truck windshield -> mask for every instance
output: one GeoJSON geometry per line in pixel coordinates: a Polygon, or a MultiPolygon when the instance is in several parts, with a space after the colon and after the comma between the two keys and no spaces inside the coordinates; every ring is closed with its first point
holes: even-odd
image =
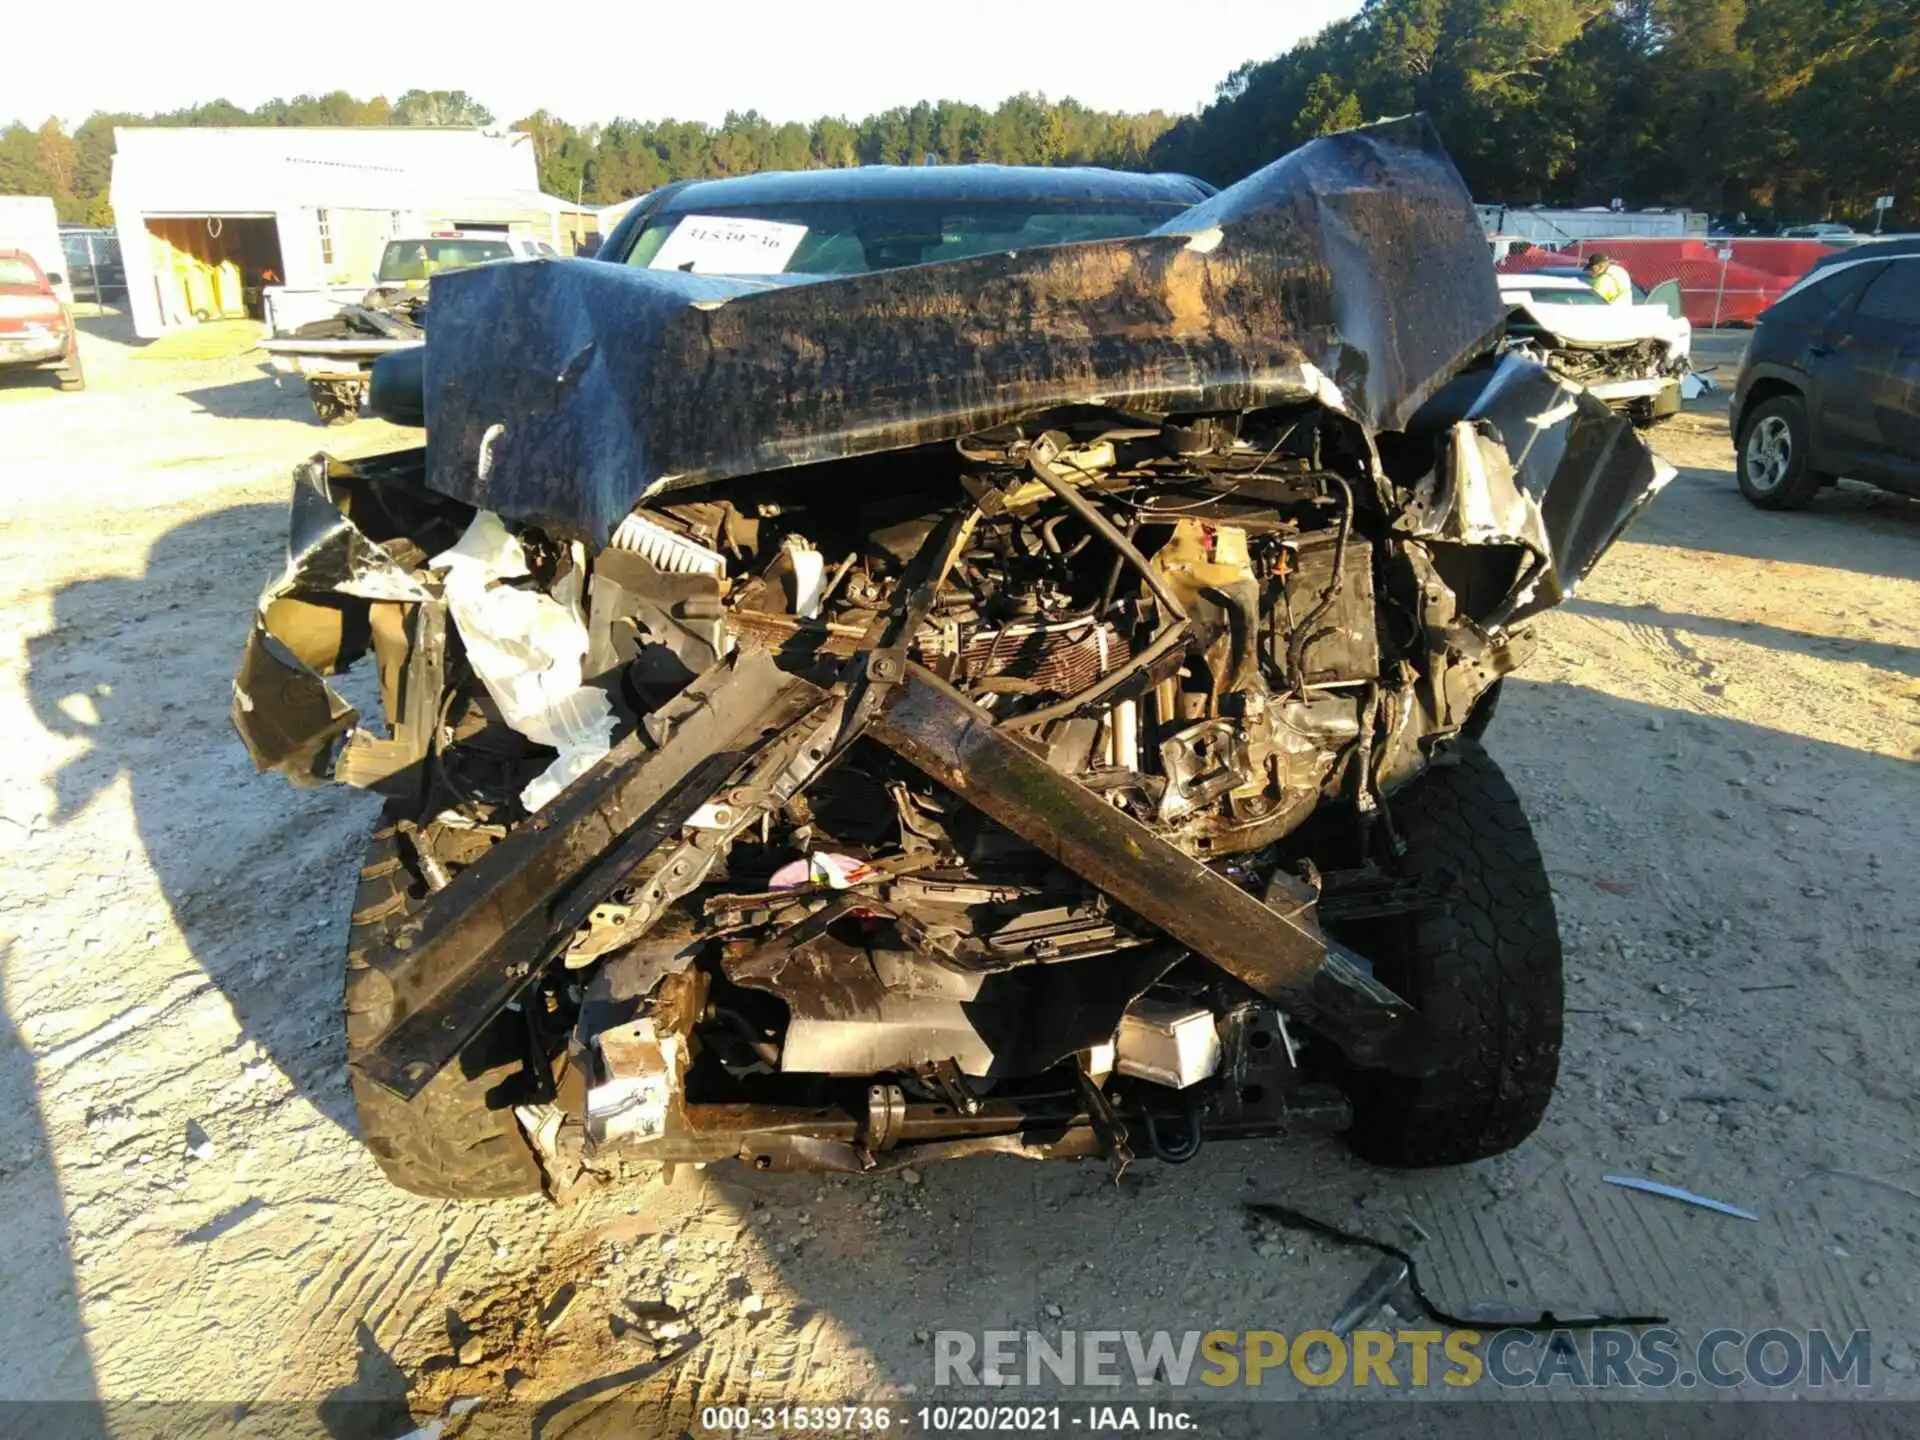
{"type": "Polygon", "coordinates": [[[392,241],[385,248],[377,274],[380,283],[399,283],[427,280],[434,274],[509,258],[511,252],[507,241],[465,238],[430,238],[392,241]]]}
{"type": "Polygon", "coordinates": [[[1138,201],[868,200],[748,205],[713,205],[696,212],[654,216],[640,233],[624,262],[631,266],[690,270],[699,273],[781,273],[833,276],[857,274],[1025,248],[1141,235],[1186,209],[1181,204],[1138,201]]]}
{"type": "Polygon", "coordinates": [[[31,262],[15,256],[0,257],[0,285],[41,287],[42,279],[41,274],[31,262]]]}

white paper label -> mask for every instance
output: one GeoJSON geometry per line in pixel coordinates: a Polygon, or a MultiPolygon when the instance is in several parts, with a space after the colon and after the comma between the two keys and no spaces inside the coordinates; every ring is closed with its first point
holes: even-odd
{"type": "Polygon", "coordinates": [[[809,228],[803,225],[776,221],[695,215],[682,217],[652,260],[648,268],[690,271],[709,274],[748,275],[781,273],[809,228]]]}

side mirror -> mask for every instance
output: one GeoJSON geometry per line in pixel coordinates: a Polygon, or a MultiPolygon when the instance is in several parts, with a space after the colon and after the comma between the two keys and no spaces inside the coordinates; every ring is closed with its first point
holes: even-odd
{"type": "Polygon", "coordinates": [[[59,272],[47,272],[46,278],[50,286],[57,287],[65,283],[65,276],[59,272]]]}

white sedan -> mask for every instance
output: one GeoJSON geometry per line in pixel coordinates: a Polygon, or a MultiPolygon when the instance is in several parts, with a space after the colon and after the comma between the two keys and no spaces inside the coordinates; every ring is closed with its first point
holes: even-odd
{"type": "Polygon", "coordinates": [[[1684,379],[1690,372],[1691,325],[1679,312],[1678,283],[1670,282],[1630,304],[1610,304],[1598,294],[1579,271],[1522,271],[1498,276],[1502,298],[1514,308],[1508,331],[1515,343],[1533,350],[1542,363],[1645,426],[1679,411],[1684,379]]]}

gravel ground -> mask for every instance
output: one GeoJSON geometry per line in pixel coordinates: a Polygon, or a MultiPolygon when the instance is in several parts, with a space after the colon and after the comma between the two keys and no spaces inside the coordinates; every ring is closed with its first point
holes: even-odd
{"type": "Polygon", "coordinates": [[[1543,1129],[1514,1155],[1453,1171],[1397,1176],[1358,1164],[1329,1136],[1210,1148],[1182,1170],[1142,1164],[1117,1188],[1099,1167],[974,1160],[872,1184],[716,1168],[599,1193],[563,1212],[534,1201],[479,1207],[419,1201],[388,1188],[355,1140],[337,1016],[346,906],[373,802],[254,776],[226,721],[229,679],[257,589],[280,559],[287,470],[315,448],[360,454],[408,442],[372,421],[325,432],[250,361],[156,360],[98,321],[87,352],[90,390],[68,397],[31,378],[0,379],[0,726],[0,1211],[10,1219],[0,1257],[0,1398],[275,1402],[333,1434],[397,1435],[458,1396],[531,1400],[572,1421],[612,1396],[644,1403],[648,1434],[719,1398],[841,1400],[929,1393],[932,1329],[1300,1329],[1327,1320],[1369,1262],[1318,1240],[1249,1227],[1240,1202],[1268,1197],[1417,1246],[1434,1291],[1449,1298],[1668,1311],[1686,1337],[1720,1326],[1873,1329],[1875,1394],[1913,1396],[1920,1267],[1915,855],[1920,852],[1920,506],[1846,486],[1800,516],[1755,512],[1733,490],[1723,394],[1656,433],[1682,475],[1567,609],[1543,620],[1539,655],[1509,689],[1488,743],[1528,800],[1555,881],[1572,979],[1564,1081],[1543,1129]],[[1617,1170],[1682,1184],[1755,1211],[1751,1224],[1602,1185],[1617,1170]]]}

